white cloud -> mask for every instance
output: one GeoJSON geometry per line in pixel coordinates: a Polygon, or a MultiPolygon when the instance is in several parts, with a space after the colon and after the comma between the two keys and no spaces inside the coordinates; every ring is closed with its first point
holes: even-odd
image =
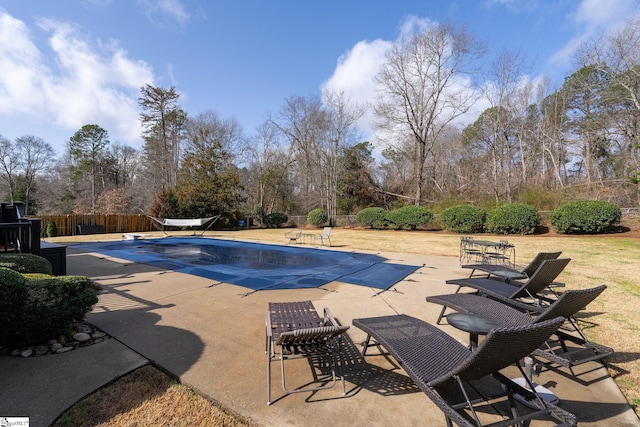
{"type": "Polygon", "coordinates": [[[186,25],[190,18],[189,14],[180,0],[138,0],[139,5],[143,7],[148,17],[154,24],[162,26],[169,25],[174,21],[181,27],[186,25]]]}
{"type": "MultiPolygon", "coordinates": [[[[38,127],[44,122],[53,123],[73,133],[85,124],[92,123],[98,124],[109,132],[112,140],[118,139],[127,144],[136,145],[140,142],[140,127],[137,100],[140,87],[154,81],[151,67],[145,62],[129,58],[126,52],[113,42],[105,45],[98,42],[94,44],[73,25],[47,19],[39,21],[39,28],[50,34],[48,41],[50,51],[42,51],[36,46],[26,25],[0,9],[0,66],[3,71],[0,75],[0,113],[17,118],[22,122],[31,121],[38,127]],[[44,56],[53,58],[48,62],[44,56]]],[[[25,128],[24,133],[31,131],[25,128]]]]}
{"type": "MultiPolygon", "coordinates": [[[[332,76],[322,84],[322,91],[326,89],[344,93],[350,101],[363,105],[371,105],[375,102],[376,92],[375,77],[385,60],[386,51],[392,46],[391,42],[377,39],[373,41],[360,41],[354,47],[339,58],[332,76]]],[[[358,126],[364,135],[370,136],[373,131],[373,116],[371,110],[358,122],[358,126]]]]}
{"type": "Polygon", "coordinates": [[[551,56],[550,63],[565,66],[571,63],[576,52],[580,45],[588,40],[598,36],[603,32],[615,30],[625,24],[626,20],[639,13],[638,12],[637,0],[610,0],[606,1],[596,0],[583,0],[575,11],[568,18],[573,24],[576,30],[575,36],[563,47],[551,56]]]}
{"type": "Polygon", "coordinates": [[[41,104],[40,94],[39,93],[41,76],[47,72],[42,65],[42,57],[37,48],[30,39],[30,34],[25,24],[0,10],[0,70],[0,113],[6,114],[13,111],[23,113],[27,113],[41,104]]]}

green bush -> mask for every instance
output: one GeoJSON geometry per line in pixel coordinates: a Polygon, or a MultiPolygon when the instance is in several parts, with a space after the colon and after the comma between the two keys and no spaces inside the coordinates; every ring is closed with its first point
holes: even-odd
{"type": "Polygon", "coordinates": [[[56,237],[58,234],[58,232],[56,224],[53,219],[50,219],[47,225],[46,230],[46,236],[49,237],[56,237]]]}
{"type": "Polygon", "coordinates": [[[609,229],[620,224],[622,214],[620,208],[614,204],[605,201],[587,200],[583,200],[565,204],[555,209],[550,216],[550,223],[556,228],[558,233],[591,233],[595,234],[605,232],[609,229]]]}
{"type": "Polygon", "coordinates": [[[33,344],[43,342],[50,338],[67,332],[73,322],[82,320],[86,313],[90,311],[94,304],[98,302],[98,288],[89,277],[75,276],[51,276],[49,277],[41,277],[27,278],[27,286],[28,296],[24,312],[22,340],[28,344],[33,344]]]}
{"type": "Polygon", "coordinates": [[[35,273],[52,274],[52,268],[50,262],[44,258],[34,254],[18,253],[5,253],[0,255],[0,267],[9,268],[20,273],[35,273]]]}
{"type": "Polygon", "coordinates": [[[0,268],[0,329],[0,342],[4,344],[39,344],[51,338],[67,332],[74,321],[81,321],[87,313],[98,300],[97,296],[99,288],[93,281],[86,277],[76,276],[52,276],[41,273],[31,273],[24,275],[7,268],[0,268]]]}
{"type": "Polygon", "coordinates": [[[486,211],[482,208],[469,205],[460,205],[450,207],[441,212],[440,216],[440,220],[442,224],[447,230],[459,233],[476,233],[484,231],[484,227],[486,219],[486,211]]]}
{"type": "Polygon", "coordinates": [[[497,234],[530,234],[534,233],[536,228],[540,222],[540,214],[536,209],[528,205],[517,203],[501,205],[489,213],[485,225],[485,229],[489,232],[497,234]]]}
{"type": "Polygon", "coordinates": [[[27,296],[26,279],[19,273],[11,269],[0,267],[0,342],[4,343],[16,341],[20,336],[21,331],[20,326],[22,324],[24,307],[27,296]]]}
{"type": "Polygon", "coordinates": [[[358,225],[362,227],[368,228],[381,229],[386,228],[387,224],[385,218],[387,212],[385,209],[378,207],[370,207],[362,210],[357,213],[355,218],[358,225]]]}
{"type": "Polygon", "coordinates": [[[317,226],[324,224],[328,221],[328,217],[327,213],[324,209],[320,208],[316,208],[308,213],[307,220],[309,224],[317,226]]]}
{"type": "Polygon", "coordinates": [[[279,228],[283,226],[288,220],[288,216],[284,213],[274,212],[275,213],[267,214],[262,216],[262,222],[265,227],[270,228],[279,228]]]}
{"type": "Polygon", "coordinates": [[[97,301],[98,288],[89,278],[80,276],[50,276],[48,277],[35,275],[26,279],[27,296],[23,310],[22,321],[20,325],[16,325],[16,329],[20,331],[20,341],[29,344],[41,343],[51,338],[67,332],[74,321],[81,321],[87,313],[97,301]]]}
{"type": "Polygon", "coordinates": [[[433,218],[433,213],[424,206],[410,205],[411,206],[406,206],[387,212],[386,217],[385,217],[389,224],[389,228],[394,228],[408,230],[415,230],[418,226],[428,224],[433,218]]]}

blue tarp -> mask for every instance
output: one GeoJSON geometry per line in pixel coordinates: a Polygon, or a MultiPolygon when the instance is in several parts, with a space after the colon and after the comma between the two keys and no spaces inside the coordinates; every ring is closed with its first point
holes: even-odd
{"type": "Polygon", "coordinates": [[[74,247],[83,251],[100,253],[108,256],[159,267],[241,286],[255,290],[309,288],[318,287],[335,280],[385,290],[415,271],[419,266],[385,263],[385,258],[376,255],[334,251],[294,246],[272,245],[205,238],[181,237],[169,237],[158,239],[128,240],[109,242],[80,243],[74,247]]]}

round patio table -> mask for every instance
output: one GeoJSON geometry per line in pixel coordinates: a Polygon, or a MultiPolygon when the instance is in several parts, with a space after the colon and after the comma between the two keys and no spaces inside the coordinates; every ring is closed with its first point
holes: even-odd
{"type": "Polygon", "coordinates": [[[496,322],[479,315],[468,313],[452,313],[446,316],[448,324],[458,329],[470,333],[469,348],[474,351],[478,345],[478,335],[485,335],[492,329],[503,326],[496,322]]]}

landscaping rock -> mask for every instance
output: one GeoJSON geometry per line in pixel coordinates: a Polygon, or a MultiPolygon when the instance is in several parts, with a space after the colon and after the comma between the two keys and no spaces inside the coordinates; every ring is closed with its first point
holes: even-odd
{"type": "Polygon", "coordinates": [[[35,345],[27,347],[7,348],[1,350],[15,357],[33,357],[57,354],[63,353],[87,346],[101,343],[110,337],[105,333],[86,323],[79,323],[72,325],[72,331],[67,335],[61,335],[56,339],[48,339],[45,344],[35,345]]]}
{"type": "Polygon", "coordinates": [[[73,338],[74,340],[80,342],[80,343],[88,341],[91,339],[91,335],[88,334],[90,333],[83,332],[79,332],[75,334],[74,333],[73,338]]]}

